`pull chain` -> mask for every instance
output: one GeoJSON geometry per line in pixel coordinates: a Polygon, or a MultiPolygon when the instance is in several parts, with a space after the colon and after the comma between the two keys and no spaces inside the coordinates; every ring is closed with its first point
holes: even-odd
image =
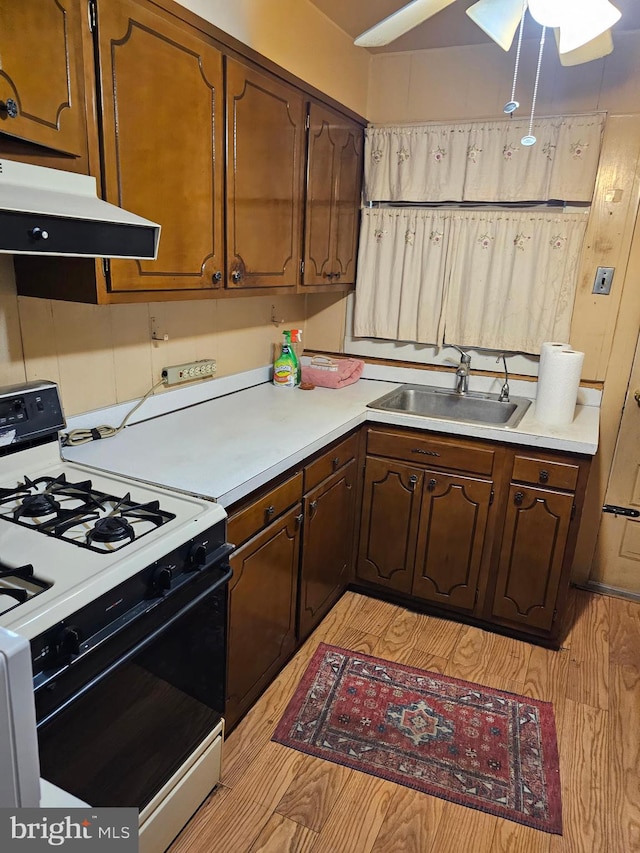
{"type": "Polygon", "coordinates": [[[523,5],[520,23],[515,62],[513,83],[510,101],[505,104],[502,111],[508,114],[513,114],[520,106],[519,102],[515,100],[516,85],[518,74],[525,17],[528,0],[523,0],[523,5]]]}
{"type": "Polygon", "coordinates": [[[528,146],[535,144],[537,140],[533,132],[533,121],[537,96],[541,66],[546,34],[546,27],[543,25],[541,35],[538,59],[534,87],[530,120],[528,134],[521,139],[521,144],[528,146]]]}

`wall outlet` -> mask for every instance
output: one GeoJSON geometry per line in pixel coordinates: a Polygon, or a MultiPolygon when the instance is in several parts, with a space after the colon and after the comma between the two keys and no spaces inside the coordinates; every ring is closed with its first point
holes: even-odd
{"type": "Polygon", "coordinates": [[[615,269],[611,267],[598,267],[595,278],[592,292],[595,294],[605,295],[609,295],[611,291],[612,281],[615,269]]]}
{"type": "Polygon", "coordinates": [[[172,385],[204,378],[211,378],[216,372],[216,361],[212,359],[205,359],[197,361],[163,368],[161,376],[165,385],[172,385]]]}

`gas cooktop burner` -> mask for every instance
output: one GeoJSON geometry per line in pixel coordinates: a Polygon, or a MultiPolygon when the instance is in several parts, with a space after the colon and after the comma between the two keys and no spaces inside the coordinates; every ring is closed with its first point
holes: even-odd
{"type": "Polygon", "coordinates": [[[34,576],[34,570],[31,564],[15,567],[9,567],[0,562],[0,614],[10,610],[50,587],[51,585],[34,576]]]}
{"type": "Polygon", "coordinates": [[[158,500],[142,504],[134,503],[129,492],[122,498],[94,489],[91,480],[71,483],[64,474],[57,477],[24,478],[14,489],[4,488],[0,490],[0,517],[37,531],[101,553],[108,553],[123,547],[173,519],[175,515],[160,508],[158,500]]]}

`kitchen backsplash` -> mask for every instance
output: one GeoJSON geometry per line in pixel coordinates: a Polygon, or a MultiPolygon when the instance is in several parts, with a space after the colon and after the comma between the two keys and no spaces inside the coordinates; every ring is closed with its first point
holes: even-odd
{"type": "Polygon", "coordinates": [[[341,297],[333,295],[284,296],[102,306],[79,304],[17,296],[11,256],[0,256],[0,386],[29,380],[46,379],[59,383],[66,414],[71,415],[139,397],[159,378],[162,367],[203,358],[214,358],[217,362],[217,375],[222,376],[262,366],[273,359],[273,344],[278,341],[283,328],[298,327],[303,329],[303,343],[311,348],[339,351],[343,340],[344,308],[341,297]],[[151,317],[159,335],[168,334],[168,341],[151,341],[151,317]],[[275,318],[284,322],[277,325],[271,321],[273,305],[275,318]]]}

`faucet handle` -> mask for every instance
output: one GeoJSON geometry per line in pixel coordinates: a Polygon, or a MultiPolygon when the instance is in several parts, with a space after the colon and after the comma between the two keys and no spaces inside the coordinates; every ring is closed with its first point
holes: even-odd
{"type": "Polygon", "coordinates": [[[451,347],[456,349],[461,355],[461,363],[469,365],[471,361],[471,356],[467,352],[457,345],[453,344],[446,344],[445,346],[451,347]]]}

